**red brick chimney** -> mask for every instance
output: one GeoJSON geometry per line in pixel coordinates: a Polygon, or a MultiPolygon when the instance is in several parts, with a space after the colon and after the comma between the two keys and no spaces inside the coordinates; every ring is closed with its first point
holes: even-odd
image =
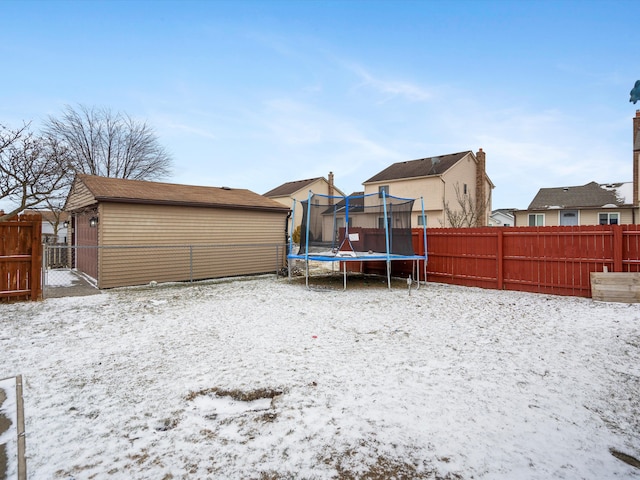
{"type": "Polygon", "coordinates": [[[636,110],[636,114],[633,120],[633,205],[637,208],[640,204],[639,194],[640,180],[640,165],[639,167],[640,159],[640,110],[636,110]]]}
{"type": "MultiPolygon", "coordinates": [[[[485,182],[486,174],[486,160],[485,153],[481,147],[476,154],[477,163],[476,176],[476,201],[480,201],[484,205],[486,205],[486,180],[485,182]]],[[[487,226],[487,214],[486,210],[483,214],[478,216],[477,226],[487,226]]]]}
{"type": "MultiPolygon", "coordinates": [[[[330,171],[328,177],[328,194],[331,198],[335,193],[334,182],[334,176],[333,172],[330,171]]],[[[332,198],[331,199],[330,197],[329,202],[332,206],[334,202],[332,198]]]]}

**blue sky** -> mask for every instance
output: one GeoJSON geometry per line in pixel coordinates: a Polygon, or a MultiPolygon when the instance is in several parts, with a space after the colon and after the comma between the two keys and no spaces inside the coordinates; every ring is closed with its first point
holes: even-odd
{"type": "Polygon", "coordinates": [[[540,188],[599,182],[632,181],[632,119],[640,105],[629,104],[629,92],[640,75],[637,2],[624,0],[594,1],[410,1],[34,1],[0,0],[0,123],[14,127],[31,120],[36,130],[49,115],[59,116],[66,104],[108,107],[148,122],[174,158],[174,172],[167,182],[247,188],[261,194],[287,181],[335,174],[336,185],[346,192],[361,190],[364,181],[394,162],[482,148],[487,154],[487,171],[494,184],[493,208],[526,208],[540,188]]]}

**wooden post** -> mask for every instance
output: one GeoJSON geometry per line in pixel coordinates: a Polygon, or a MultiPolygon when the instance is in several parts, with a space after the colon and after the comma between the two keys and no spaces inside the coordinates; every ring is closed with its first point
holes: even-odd
{"type": "Polygon", "coordinates": [[[18,375],[16,378],[16,387],[17,419],[18,455],[18,467],[17,476],[18,480],[26,480],[27,476],[26,451],[25,426],[24,411],[23,388],[23,384],[22,375],[18,375]]]}
{"type": "Polygon", "coordinates": [[[623,272],[623,230],[621,225],[613,225],[613,272],[623,272]]]}
{"type": "Polygon", "coordinates": [[[501,290],[504,288],[503,284],[504,277],[503,256],[503,239],[504,237],[502,227],[499,227],[497,238],[497,255],[496,253],[497,261],[497,289],[501,290]]]}
{"type": "Polygon", "coordinates": [[[41,216],[38,215],[31,218],[31,229],[32,233],[31,238],[31,271],[30,275],[31,281],[31,290],[30,297],[33,302],[41,298],[42,290],[42,235],[41,237],[42,221],[41,216]]]}

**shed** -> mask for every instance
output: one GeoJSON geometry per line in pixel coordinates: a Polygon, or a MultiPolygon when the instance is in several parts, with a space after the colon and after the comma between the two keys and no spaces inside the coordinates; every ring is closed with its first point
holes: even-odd
{"type": "Polygon", "coordinates": [[[67,199],[65,210],[71,214],[71,241],[74,252],[74,268],[94,279],[99,289],[144,284],[151,282],[184,281],[272,272],[284,267],[287,221],[290,209],[281,204],[249,190],[224,187],[195,186],[84,175],[76,175],[67,199]]]}

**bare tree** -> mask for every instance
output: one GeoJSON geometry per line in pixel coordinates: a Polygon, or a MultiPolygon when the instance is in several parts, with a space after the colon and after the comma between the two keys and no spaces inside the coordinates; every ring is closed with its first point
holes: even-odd
{"type": "Polygon", "coordinates": [[[35,209],[49,212],[49,214],[45,217],[47,222],[51,225],[54,237],[58,237],[63,217],[64,209],[71,181],[67,178],[64,183],[63,187],[52,193],[35,209]]]}
{"type": "MultiPolygon", "coordinates": [[[[449,202],[445,202],[444,210],[446,221],[453,228],[474,227],[481,226],[483,217],[487,215],[487,209],[490,203],[490,198],[473,198],[471,195],[461,192],[460,185],[456,181],[454,188],[456,195],[456,200],[457,204],[453,207],[449,206],[449,202]]],[[[442,225],[446,222],[441,221],[442,225]]]]}
{"type": "Polygon", "coordinates": [[[0,199],[6,199],[16,205],[11,211],[0,216],[0,221],[6,220],[26,209],[35,207],[40,204],[55,192],[63,188],[68,182],[68,174],[65,168],[68,161],[66,148],[58,143],[54,138],[40,137],[29,131],[29,123],[15,130],[0,126],[0,199]]]}
{"type": "Polygon", "coordinates": [[[126,114],[116,113],[104,108],[90,108],[80,105],[77,109],[67,106],[61,118],[55,118],[50,116],[45,126],[45,132],[70,149],[70,167],[74,172],[109,177],[143,180],[156,180],[167,176],[171,173],[172,161],[171,156],[159,143],[154,131],[144,122],[138,122],[126,114]]]}

